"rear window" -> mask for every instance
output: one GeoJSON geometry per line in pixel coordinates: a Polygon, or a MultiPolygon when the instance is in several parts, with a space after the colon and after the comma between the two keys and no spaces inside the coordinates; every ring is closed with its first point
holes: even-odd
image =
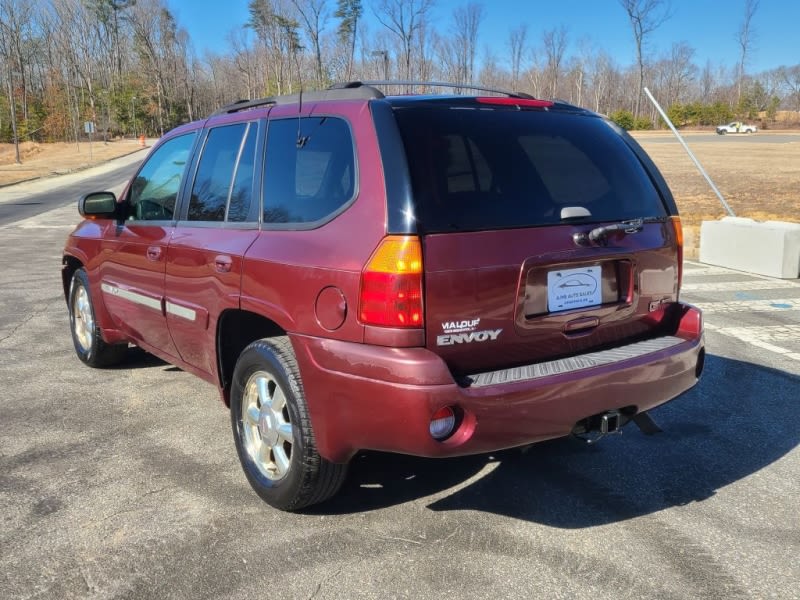
{"type": "Polygon", "coordinates": [[[528,227],[561,223],[561,208],[579,206],[591,211],[589,222],[665,217],[667,213],[656,189],[639,161],[624,141],[598,117],[564,113],[463,107],[397,108],[395,113],[407,155],[419,224],[427,232],[528,227]]]}

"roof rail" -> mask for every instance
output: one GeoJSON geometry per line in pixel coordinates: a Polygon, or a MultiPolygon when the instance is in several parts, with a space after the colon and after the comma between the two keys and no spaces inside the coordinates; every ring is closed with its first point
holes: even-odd
{"type": "Polygon", "coordinates": [[[536,99],[529,94],[522,92],[518,92],[469,84],[461,84],[444,82],[430,81],[398,80],[370,80],[368,81],[353,81],[334,84],[330,89],[352,89],[362,87],[385,86],[389,85],[402,86],[441,87],[456,89],[462,89],[480,91],[501,94],[512,98],[529,99],[536,99]]]}
{"type": "Polygon", "coordinates": [[[264,106],[300,103],[302,94],[302,102],[313,102],[327,100],[372,99],[384,98],[384,94],[372,86],[360,85],[353,86],[344,85],[340,86],[334,86],[326,90],[316,91],[304,91],[300,93],[262,98],[253,100],[241,100],[224,106],[213,112],[210,117],[238,112],[264,106]]]}
{"type": "Polygon", "coordinates": [[[278,103],[274,97],[267,98],[264,98],[252,100],[238,100],[222,107],[213,112],[209,117],[212,117],[224,114],[228,114],[263,106],[269,105],[278,103]]]}

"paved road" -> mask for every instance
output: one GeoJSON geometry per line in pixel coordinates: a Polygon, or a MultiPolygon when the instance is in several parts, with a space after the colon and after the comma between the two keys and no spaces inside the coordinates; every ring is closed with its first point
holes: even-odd
{"type": "MultiPolygon", "coordinates": [[[[689,144],[696,143],[743,144],[775,144],[800,143],[800,133],[785,133],[759,132],[755,134],[736,134],[718,135],[714,133],[701,133],[690,132],[681,134],[689,144]]],[[[673,135],[665,132],[652,133],[642,132],[634,132],[634,137],[645,140],[649,143],[676,143],[677,141],[673,135]]]]}
{"type": "Polygon", "coordinates": [[[0,598],[373,598],[661,598],[800,598],[800,512],[800,429],[797,416],[800,391],[800,285],[692,263],[687,264],[685,298],[706,308],[709,358],[701,386],[654,413],[665,432],[650,438],[632,429],[590,448],[565,439],[535,446],[527,452],[438,461],[372,454],[357,457],[343,492],[329,504],[304,514],[287,515],[268,508],[250,491],[236,460],[227,413],[210,386],[136,350],[123,368],[101,371],[84,368],[73,354],[59,278],[60,250],[76,211],[70,206],[0,228],[5,267],[0,288],[0,526],[0,598]]]}
{"type": "Polygon", "coordinates": [[[145,151],[139,151],[91,170],[87,176],[85,171],[59,177],[36,180],[12,186],[0,187],[0,226],[27,218],[67,205],[77,206],[77,199],[87,192],[108,190],[115,187],[119,189],[121,184],[131,177],[145,155],[145,151]]]}

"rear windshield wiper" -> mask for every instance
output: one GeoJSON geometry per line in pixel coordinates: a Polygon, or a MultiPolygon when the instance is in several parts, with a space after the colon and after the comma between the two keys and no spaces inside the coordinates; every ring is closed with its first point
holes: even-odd
{"type": "Polygon", "coordinates": [[[583,246],[593,245],[602,246],[607,246],[610,238],[620,239],[626,235],[636,233],[642,231],[644,223],[643,217],[614,224],[602,226],[593,229],[587,233],[583,232],[575,233],[573,239],[576,245],[583,246]]]}

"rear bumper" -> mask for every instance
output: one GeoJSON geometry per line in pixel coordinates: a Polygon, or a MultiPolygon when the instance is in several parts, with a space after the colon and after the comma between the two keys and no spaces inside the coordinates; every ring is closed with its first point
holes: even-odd
{"type": "Polygon", "coordinates": [[[323,457],[335,462],[347,461],[358,450],[369,449],[432,457],[454,456],[494,451],[568,435],[578,421],[604,411],[626,408],[642,412],[669,401],[694,386],[701,372],[704,350],[701,311],[684,304],[677,332],[668,340],[637,351],[621,352],[617,360],[594,360],[590,357],[559,369],[528,367],[480,376],[468,388],[457,385],[441,358],[424,348],[391,348],[301,336],[291,337],[297,355],[318,448],[323,457]],[[456,432],[444,442],[435,441],[428,432],[431,415],[442,406],[459,406],[464,416],[456,432]]]}

